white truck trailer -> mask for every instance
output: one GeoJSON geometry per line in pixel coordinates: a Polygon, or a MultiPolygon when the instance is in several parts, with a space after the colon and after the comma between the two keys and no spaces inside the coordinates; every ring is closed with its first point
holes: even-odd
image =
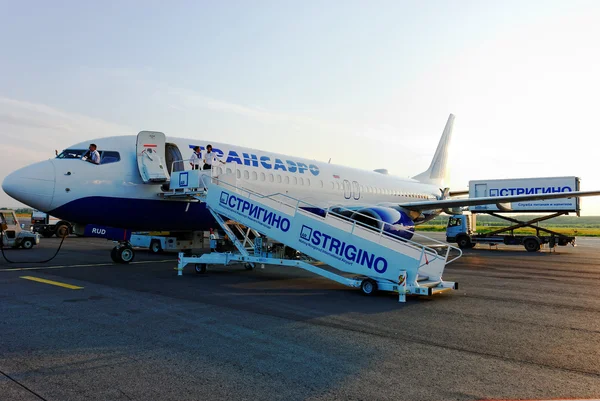
{"type": "MultiPolygon", "coordinates": [[[[467,213],[453,215],[449,219],[446,232],[447,242],[456,242],[460,248],[471,248],[481,243],[488,244],[523,245],[528,252],[538,252],[543,244],[548,244],[552,248],[557,245],[564,246],[570,244],[575,245],[575,237],[562,234],[539,226],[540,222],[571,213],[580,214],[580,199],[576,197],[566,198],[546,200],[480,205],[470,207],[467,213]],[[506,221],[511,224],[486,233],[478,233],[476,226],[476,214],[488,214],[506,221]],[[520,220],[502,213],[511,214],[536,213],[547,213],[542,216],[527,220],[520,220]],[[526,227],[535,229],[535,234],[514,235],[514,230],[526,227]]],[[[576,177],[546,177],[542,178],[507,179],[495,180],[478,180],[469,182],[469,198],[552,193],[567,193],[580,190],[580,179],[576,177]]]]}
{"type": "Polygon", "coordinates": [[[148,248],[151,252],[156,254],[164,252],[181,252],[199,250],[205,248],[203,231],[196,231],[192,232],[133,232],[129,241],[133,247],[148,248]]]}

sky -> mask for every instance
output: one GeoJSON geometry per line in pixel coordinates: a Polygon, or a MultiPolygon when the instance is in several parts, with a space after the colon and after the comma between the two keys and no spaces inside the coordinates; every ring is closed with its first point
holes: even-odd
{"type": "MultiPolygon", "coordinates": [[[[174,136],[235,144],[366,169],[386,168],[393,174],[408,178],[427,169],[449,113],[456,114],[450,157],[452,190],[466,189],[469,180],[572,175],[582,177],[582,190],[600,190],[597,165],[600,136],[596,118],[600,104],[599,1],[554,1],[464,1],[364,1],[133,1],[0,1],[0,180],[15,169],[50,157],[70,145],[95,138],[156,130],[174,136]]],[[[582,200],[583,215],[600,215],[600,198],[582,200]]],[[[0,206],[14,207],[19,204],[1,192],[0,206]]]]}

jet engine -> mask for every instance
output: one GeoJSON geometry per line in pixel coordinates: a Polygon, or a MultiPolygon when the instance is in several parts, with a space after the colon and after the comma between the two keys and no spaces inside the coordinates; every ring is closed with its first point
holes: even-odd
{"type": "Polygon", "coordinates": [[[414,231],[414,222],[408,214],[398,208],[383,206],[375,206],[361,209],[353,213],[350,217],[360,223],[373,228],[379,230],[383,227],[383,232],[406,239],[411,239],[414,231]]]}

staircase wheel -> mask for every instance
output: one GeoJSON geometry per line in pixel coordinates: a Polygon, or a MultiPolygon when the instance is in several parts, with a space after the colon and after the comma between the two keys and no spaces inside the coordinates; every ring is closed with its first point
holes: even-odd
{"type": "Polygon", "coordinates": [[[370,279],[364,279],[361,284],[360,288],[363,294],[369,296],[375,294],[377,291],[377,284],[374,280],[370,279]]]}

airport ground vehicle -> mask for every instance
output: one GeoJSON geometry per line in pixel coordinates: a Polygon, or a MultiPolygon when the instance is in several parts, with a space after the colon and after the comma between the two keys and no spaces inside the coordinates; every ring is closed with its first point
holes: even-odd
{"type": "Polygon", "coordinates": [[[22,229],[14,210],[0,210],[0,222],[2,226],[2,246],[5,247],[31,249],[35,245],[39,244],[40,240],[39,234],[22,229]]]}
{"type": "Polygon", "coordinates": [[[133,247],[137,247],[148,248],[151,252],[155,254],[168,251],[179,252],[198,250],[204,248],[204,231],[196,231],[192,232],[133,232],[129,241],[133,247]]]}
{"type": "Polygon", "coordinates": [[[36,210],[32,211],[31,224],[31,231],[38,233],[44,237],[49,238],[55,235],[58,237],[62,237],[71,234],[73,230],[71,223],[54,217],[44,212],[36,210]]]}
{"type": "MultiPolygon", "coordinates": [[[[579,215],[580,211],[580,202],[578,197],[551,200],[518,202],[514,204],[491,204],[470,206],[470,213],[453,215],[449,219],[446,232],[447,242],[456,242],[461,249],[471,248],[478,244],[491,244],[522,245],[529,252],[539,251],[542,245],[547,244],[552,248],[557,245],[562,246],[575,243],[575,237],[562,234],[539,226],[540,222],[573,212],[579,215]],[[488,214],[511,223],[505,227],[500,227],[490,232],[484,233],[477,233],[477,214],[488,214]],[[528,220],[520,220],[500,213],[551,213],[543,216],[537,216],[528,220]],[[514,235],[514,230],[526,227],[535,229],[535,234],[514,235]]],[[[497,196],[563,192],[567,193],[579,190],[580,179],[576,177],[548,177],[544,178],[470,181],[469,186],[469,192],[470,198],[497,196]]]]}
{"type": "Polygon", "coordinates": [[[282,193],[266,195],[236,186],[236,173],[233,169],[230,173],[214,177],[202,176],[200,171],[174,172],[169,191],[164,197],[192,202],[202,201],[236,248],[233,252],[212,252],[197,256],[190,256],[180,253],[178,259],[179,276],[187,264],[193,264],[197,273],[204,273],[208,266],[242,263],[250,270],[255,264],[283,267],[297,267],[350,287],[360,288],[364,295],[371,295],[378,290],[398,292],[400,302],[405,302],[407,294],[420,295],[432,295],[456,289],[457,283],[442,280],[442,275],[446,265],[462,255],[459,249],[429,238],[436,245],[428,246],[385,231],[386,222],[364,215],[364,222],[349,219],[342,214],[347,210],[339,207],[319,213],[312,212],[315,206],[282,193]],[[240,241],[233,227],[237,227],[244,236],[240,241]],[[269,249],[268,243],[280,245],[269,249]],[[290,248],[295,252],[286,252],[286,247],[290,248]]]}

